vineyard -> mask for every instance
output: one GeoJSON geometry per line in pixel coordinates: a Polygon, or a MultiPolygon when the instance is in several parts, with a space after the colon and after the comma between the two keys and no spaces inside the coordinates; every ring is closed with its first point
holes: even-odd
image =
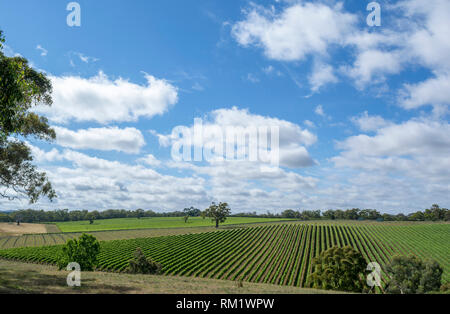
{"type": "MultiPolygon", "coordinates": [[[[311,273],[312,258],[324,250],[333,246],[341,246],[350,245],[360,251],[368,262],[375,261],[384,266],[394,254],[414,254],[422,258],[434,258],[444,269],[443,281],[450,282],[450,224],[408,225],[402,226],[372,225],[294,224],[277,224],[273,225],[191,234],[102,242],[99,260],[99,269],[105,271],[124,271],[136,248],[141,247],[146,254],[162,264],[164,273],[168,275],[190,276],[264,283],[303,287],[308,286],[308,278],[311,273]]],[[[55,264],[61,246],[31,247],[0,250],[0,257],[32,262],[55,264]]],[[[387,279],[383,273],[383,280],[387,279]]]]}

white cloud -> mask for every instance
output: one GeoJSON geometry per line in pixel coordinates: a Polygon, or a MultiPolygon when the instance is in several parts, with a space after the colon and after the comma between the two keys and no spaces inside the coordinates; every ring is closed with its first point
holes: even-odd
{"type": "MultiPolygon", "coordinates": [[[[317,141],[317,136],[307,130],[302,128],[296,124],[284,120],[252,114],[247,110],[242,110],[235,107],[231,109],[219,109],[211,112],[209,121],[203,121],[204,138],[200,142],[194,141],[193,146],[199,146],[216,145],[216,141],[223,141],[215,136],[217,129],[222,130],[224,135],[227,127],[240,127],[244,129],[250,127],[258,128],[263,127],[269,128],[274,127],[279,127],[279,143],[280,165],[292,168],[299,168],[312,166],[316,163],[310,156],[305,147],[312,145],[317,141]]],[[[168,135],[157,134],[161,145],[166,146],[176,143],[183,143],[187,139],[180,138],[178,132],[176,131],[168,135]]],[[[258,147],[258,151],[263,149],[259,142],[258,147]]],[[[193,126],[188,127],[193,135],[193,126]]],[[[243,146],[237,149],[245,149],[243,146]]]]}
{"type": "Polygon", "coordinates": [[[354,124],[358,126],[361,131],[376,131],[387,126],[391,125],[391,123],[380,116],[369,116],[368,112],[366,110],[362,115],[354,117],[351,118],[351,120],[354,124]]]}
{"type": "Polygon", "coordinates": [[[253,46],[262,47],[266,56],[272,59],[285,61],[302,60],[308,55],[312,54],[326,55],[329,45],[341,43],[345,35],[353,29],[356,19],[354,15],[343,12],[341,2],[332,7],[320,3],[296,3],[279,13],[272,9],[266,9],[260,6],[254,6],[246,15],[246,19],[233,25],[232,32],[238,43],[246,47],[253,46]]]}
{"type": "Polygon", "coordinates": [[[157,167],[161,165],[161,161],[157,159],[154,155],[150,154],[149,154],[144,157],[139,159],[138,161],[150,166],[155,167],[157,167]]]}
{"type": "Polygon", "coordinates": [[[345,67],[341,68],[345,73],[354,79],[356,84],[359,88],[363,88],[369,83],[379,83],[385,81],[387,74],[395,74],[401,72],[401,60],[398,52],[386,52],[374,49],[361,52],[358,56],[352,67],[345,67]]]}
{"type": "Polygon", "coordinates": [[[417,84],[405,84],[403,90],[400,94],[399,102],[405,109],[412,109],[427,105],[435,105],[433,106],[441,105],[450,106],[450,75],[448,74],[426,80],[417,84]]]}
{"type": "Polygon", "coordinates": [[[39,55],[43,56],[47,56],[48,52],[48,50],[47,50],[40,45],[37,45],[36,49],[40,51],[42,53],[39,55]]]}
{"type": "Polygon", "coordinates": [[[337,148],[344,151],[339,155],[331,159],[339,167],[349,167],[355,169],[371,171],[379,171],[391,173],[398,173],[407,177],[414,177],[431,182],[439,181],[446,182],[450,174],[450,136],[450,123],[425,119],[423,120],[410,120],[401,124],[390,124],[379,129],[374,136],[361,135],[349,137],[344,141],[338,143],[337,148]]]}
{"type": "Polygon", "coordinates": [[[178,101],[177,88],[166,81],[158,79],[150,75],[145,75],[147,85],[138,85],[121,78],[114,80],[110,79],[101,71],[96,77],[84,78],[74,76],[50,77],[53,85],[53,103],[52,107],[43,106],[36,109],[41,113],[46,115],[52,121],[58,123],[67,123],[71,121],[90,121],[105,124],[112,122],[136,121],[141,117],[150,118],[164,113],[178,101]]]}
{"type": "Polygon", "coordinates": [[[313,122],[309,120],[305,120],[304,123],[307,127],[311,128],[315,128],[316,126],[313,122]]]}
{"type": "Polygon", "coordinates": [[[83,130],[72,131],[68,129],[60,127],[54,127],[57,135],[56,141],[58,145],[75,149],[89,149],[107,151],[112,151],[112,150],[135,154],[140,152],[140,150],[145,144],[144,138],[141,132],[135,128],[127,128],[121,129],[117,127],[99,128],[91,128],[83,130]]]}
{"type": "Polygon", "coordinates": [[[320,116],[325,117],[326,117],[326,114],[325,113],[322,105],[318,105],[315,109],[314,113],[320,116]]]}
{"type": "Polygon", "coordinates": [[[317,92],[324,86],[331,83],[337,83],[339,79],[335,76],[334,71],[332,66],[318,62],[316,62],[312,73],[308,78],[309,82],[311,86],[311,91],[313,92],[317,92]]]}
{"type": "MultiPolygon", "coordinates": [[[[395,24],[379,28],[376,32],[356,26],[360,16],[345,11],[341,2],[329,1],[316,3],[301,1],[286,1],[280,13],[272,6],[265,8],[254,4],[246,11],[244,20],[235,23],[232,29],[232,34],[238,43],[245,47],[255,46],[263,49],[265,56],[271,59],[282,61],[305,61],[309,56],[320,60],[328,58],[334,47],[342,48],[355,57],[337,66],[342,74],[352,79],[358,89],[384,83],[389,76],[398,74],[410,67],[420,65],[431,71],[438,79],[450,74],[450,33],[450,2],[446,0],[408,0],[382,6],[385,11],[395,15],[395,24]]],[[[331,68],[323,67],[315,67],[309,77],[312,92],[316,92],[323,86],[329,83],[336,83],[336,77],[332,75],[331,68]]],[[[432,103],[436,111],[440,105],[432,103]]]]}
{"type": "Polygon", "coordinates": [[[260,79],[258,77],[251,73],[248,73],[246,79],[248,81],[255,84],[260,82],[260,79]]]}

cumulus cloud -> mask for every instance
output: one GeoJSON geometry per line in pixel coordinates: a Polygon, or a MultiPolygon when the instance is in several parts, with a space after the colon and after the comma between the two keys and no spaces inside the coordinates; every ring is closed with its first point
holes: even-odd
{"type": "Polygon", "coordinates": [[[232,34],[243,47],[254,46],[261,47],[268,58],[284,61],[303,60],[308,54],[315,54],[326,55],[329,45],[341,43],[345,35],[352,30],[356,21],[356,16],[343,12],[341,2],[332,7],[319,3],[311,3],[297,3],[286,8],[281,12],[277,12],[273,9],[267,9],[260,6],[254,6],[247,12],[244,20],[235,24],[232,29],[232,34]]]}
{"type": "Polygon", "coordinates": [[[43,106],[38,108],[37,111],[47,116],[52,121],[58,123],[67,123],[71,121],[83,122],[87,121],[105,124],[112,122],[123,122],[136,121],[141,117],[150,118],[164,113],[178,101],[178,95],[177,88],[165,81],[146,74],[147,85],[136,84],[121,78],[112,80],[102,72],[92,78],[83,78],[75,76],[50,77],[53,85],[53,103],[52,107],[43,106]]]}
{"type": "Polygon", "coordinates": [[[368,112],[366,110],[362,115],[354,117],[351,118],[351,121],[362,131],[376,131],[387,126],[391,124],[390,122],[385,120],[383,117],[379,116],[369,116],[368,112]]]}
{"type": "Polygon", "coordinates": [[[150,166],[155,167],[157,167],[161,165],[161,161],[157,159],[154,155],[150,154],[149,154],[144,157],[139,159],[138,161],[150,166]]]}
{"type": "Polygon", "coordinates": [[[141,132],[135,128],[127,128],[121,129],[117,127],[99,128],[91,128],[74,131],[61,127],[56,126],[55,129],[57,136],[56,143],[61,146],[76,149],[89,149],[107,151],[118,151],[128,153],[137,154],[145,144],[144,138],[141,132]]]}
{"type": "Polygon", "coordinates": [[[333,83],[337,83],[338,79],[334,73],[333,67],[327,64],[317,62],[314,66],[312,74],[308,78],[309,82],[311,86],[311,92],[319,92],[320,88],[328,84],[333,83]]]}
{"type": "MultiPolygon", "coordinates": [[[[375,32],[358,26],[359,16],[345,11],[341,3],[332,1],[315,3],[303,1],[286,2],[278,11],[274,6],[266,7],[254,5],[244,12],[244,19],[235,23],[231,33],[239,44],[245,47],[257,47],[262,49],[267,58],[282,61],[304,61],[311,57],[323,61],[336,51],[335,47],[345,49],[353,58],[338,65],[339,73],[352,79],[358,89],[363,89],[370,85],[384,83],[389,76],[398,74],[414,65],[418,64],[431,71],[435,77],[428,82],[421,82],[429,89],[436,79],[443,82],[450,72],[450,37],[447,30],[450,29],[450,2],[446,0],[429,1],[425,0],[408,0],[386,5],[382,8],[391,14],[395,14],[396,24],[382,27],[375,32]]],[[[337,79],[330,66],[315,66],[308,77],[312,92],[318,92],[321,87],[331,83],[336,83],[337,79]]],[[[417,102],[413,101],[403,103],[409,108],[413,108],[417,102]]],[[[433,102],[428,105],[442,106],[433,102]]],[[[412,87],[422,83],[411,84],[412,87]]],[[[436,100],[442,102],[441,98],[436,100]]]]}
{"type": "MultiPolygon", "coordinates": [[[[230,109],[219,109],[211,112],[207,121],[203,121],[202,125],[203,133],[203,138],[186,139],[180,136],[179,128],[174,129],[172,133],[167,135],[161,134],[157,134],[161,145],[166,146],[172,145],[175,143],[183,144],[187,143],[199,147],[216,147],[224,145],[225,147],[229,144],[235,144],[235,138],[230,139],[226,136],[227,128],[235,128],[235,130],[244,130],[266,128],[270,131],[273,126],[279,129],[279,160],[281,165],[292,168],[308,167],[314,165],[315,161],[311,158],[305,147],[312,145],[317,141],[316,135],[294,123],[280,119],[253,114],[247,110],[234,107],[230,109]],[[221,131],[219,135],[217,131],[221,131]]],[[[237,148],[237,154],[245,154],[245,150],[247,146],[244,140],[237,148]]],[[[257,148],[259,153],[267,148],[261,141],[259,136],[257,148]]],[[[190,134],[194,134],[194,126],[186,127],[190,134]]]]}
{"type": "Polygon", "coordinates": [[[446,74],[415,84],[405,84],[403,89],[400,93],[399,102],[405,109],[412,109],[427,105],[443,105],[447,106],[450,105],[450,75],[446,74]]]}
{"type": "Polygon", "coordinates": [[[448,182],[450,161],[450,123],[425,119],[421,120],[412,120],[399,124],[390,124],[377,130],[375,136],[362,135],[352,136],[337,144],[337,148],[344,151],[339,155],[331,159],[338,167],[349,167],[355,169],[371,171],[377,171],[400,174],[407,177],[414,177],[431,182],[437,181],[448,182]]]}

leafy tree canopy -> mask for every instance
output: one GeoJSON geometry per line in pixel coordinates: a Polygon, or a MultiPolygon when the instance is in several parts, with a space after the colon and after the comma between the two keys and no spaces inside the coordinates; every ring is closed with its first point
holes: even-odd
{"type": "Polygon", "coordinates": [[[36,71],[28,65],[28,61],[24,58],[19,56],[13,57],[4,56],[3,50],[4,36],[0,30],[0,196],[9,199],[14,199],[22,195],[27,196],[32,204],[42,196],[47,196],[50,200],[57,197],[45,173],[37,171],[36,167],[31,163],[33,159],[29,148],[24,141],[32,137],[36,139],[50,141],[56,138],[55,132],[49,125],[47,119],[30,111],[35,105],[52,105],[52,100],[51,96],[52,88],[50,80],[42,73],[36,71]]]}
{"type": "Polygon", "coordinates": [[[390,263],[385,268],[390,279],[386,290],[388,293],[401,294],[414,294],[418,293],[422,294],[428,292],[440,290],[443,270],[437,262],[432,260],[423,261],[414,255],[408,256],[395,256],[390,263]]]}
{"type": "Polygon", "coordinates": [[[216,228],[220,227],[219,226],[219,223],[222,223],[226,221],[227,216],[229,216],[231,211],[227,203],[223,203],[221,202],[217,205],[214,201],[211,206],[205,210],[205,214],[206,216],[211,218],[216,224],[216,228]]]}
{"type": "Polygon", "coordinates": [[[100,245],[98,241],[94,236],[87,234],[83,234],[78,240],[74,239],[68,240],[66,244],[62,250],[62,254],[59,259],[58,264],[59,268],[62,269],[66,267],[70,263],[75,262],[79,264],[82,271],[92,271],[97,263],[97,257],[100,251],[100,245]]]}
{"type": "Polygon", "coordinates": [[[338,247],[333,247],[320,253],[318,257],[314,258],[312,263],[313,272],[311,276],[311,281],[312,287],[319,289],[344,291],[361,292],[366,288],[365,284],[364,275],[366,272],[367,263],[360,252],[354,249],[350,245],[342,248],[338,247]]]}

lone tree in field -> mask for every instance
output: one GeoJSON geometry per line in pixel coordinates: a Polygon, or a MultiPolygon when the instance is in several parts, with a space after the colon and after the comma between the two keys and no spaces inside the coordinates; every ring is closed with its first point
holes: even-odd
{"type": "Polygon", "coordinates": [[[152,259],[146,257],[141,248],[137,248],[134,254],[134,258],[133,259],[129,261],[129,270],[131,273],[150,274],[160,274],[162,268],[161,264],[156,262],[152,259]]]}
{"type": "Polygon", "coordinates": [[[214,201],[211,206],[205,210],[205,214],[206,216],[211,218],[216,223],[216,227],[217,229],[219,227],[219,223],[221,223],[225,222],[230,213],[231,209],[229,208],[227,203],[223,203],[221,202],[217,205],[214,201]]]}
{"type": "Polygon", "coordinates": [[[37,171],[36,167],[31,163],[33,159],[30,148],[23,141],[32,137],[36,139],[51,141],[55,139],[55,132],[49,125],[47,119],[31,112],[32,107],[39,105],[52,105],[52,100],[51,96],[52,88],[50,80],[42,73],[37,72],[28,65],[28,61],[24,58],[19,56],[13,57],[6,57],[3,52],[4,37],[0,29],[0,197],[12,200],[24,195],[29,199],[30,203],[34,203],[42,196],[47,196],[50,200],[57,197],[45,173],[37,171]]]}
{"type": "Polygon", "coordinates": [[[361,253],[349,246],[343,248],[337,247],[333,247],[325,251],[321,252],[319,256],[314,258],[312,264],[313,272],[311,276],[312,283],[312,287],[319,289],[358,292],[362,292],[365,287],[365,280],[364,275],[366,271],[367,264],[361,253]]]}
{"type": "Polygon", "coordinates": [[[413,255],[408,256],[395,256],[392,260],[386,267],[386,271],[390,279],[387,285],[386,291],[389,293],[400,294],[414,294],[419,293],[421,294],[439,290],[441,286],[442,275],[443,271],[442,267],[435,261],[431,260],[424,261],[413,255]]]}
{"type": "Polygon", "coordinates": [[[62,254],[59,259],[58,264],[60,270],[66,267],[70,263],[75,262],[79,264],[82,271],[92,271],[97,263],[97,257],[100,251],[100,245],[98,241],[94,236],[87,234],[83,234],[78,240],[74,239],[68,240],[66,244],[62,250],[62,254]]]}

